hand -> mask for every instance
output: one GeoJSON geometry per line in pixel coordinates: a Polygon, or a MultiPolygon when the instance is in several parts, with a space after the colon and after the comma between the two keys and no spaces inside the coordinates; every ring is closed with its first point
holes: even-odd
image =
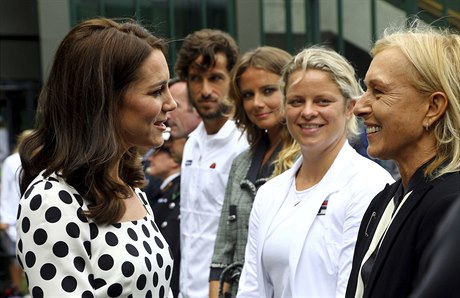
{"type": "Polygon", "coordinates": [[[9,228],[9,224],[5,223],[0,223],[0,231],[5,231],[9,228]]]}

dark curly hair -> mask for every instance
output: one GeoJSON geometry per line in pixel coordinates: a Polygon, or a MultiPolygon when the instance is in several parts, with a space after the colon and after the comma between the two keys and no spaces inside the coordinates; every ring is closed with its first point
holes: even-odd
{"type": "Polygon", "coordinates": [[[188,35],[183,42],[181,47],[178,53],[176,62],[174,68],[176,75],[183,80],[187,80],[188,76],[188,69],[192,62],[200,56],[204,58],[202,66],[205,69],[215,66],[215,55],[218,53],[223,53],[227,59],[227,70],[230,72],[237,60],[239,55],[239,47],[233,38],[228,34],[222,31],[215,29],[202,29],[188,35]]]}

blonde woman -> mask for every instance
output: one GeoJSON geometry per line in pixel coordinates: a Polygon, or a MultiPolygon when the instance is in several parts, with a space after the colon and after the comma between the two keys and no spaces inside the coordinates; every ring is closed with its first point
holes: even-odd
{"type": "Polygon", "coordinates": [[[283,72],[284,98],[283,107],[289,132],[300,146],[301,156],[290,169],[269,181],[258,190],[250,217],[248,242],[237,297],[339,297],[344,296],[349,274],[356,237],[362,216],[374,195],[388,183],[394,182],[391,175],[374,162],[360,155],[348,144],[347,137],[355,134],[357,123],[352,111],[356,97],[361,94],[353,68],[342,56],[331,50],[319,46],[303,50],[292,59],[283,72]]]}
{"type": "MultiPolygon", "coordinates": [[[[384,37],[378,40],[372,50],[373,59],[364,80],[367,90],[354,109],[355,115],[363,118],[368,138],[368,154],[374,158],[394,160],[401,174],[401,179],[377,195],[363,217],[353,261],[353,267],[347,290],[347,297],[408,297],[417,286],[425,270],[421,260],[431,242],[437,226],[460,196],[460,35],[442,31],[415,21],[409,29],[386,30],[384,37]]],[[[447,286],[446,291],[449,297],[455,297],[454,291],[447,286]]],[[[458,275],[450,285],[458,284],[458,275]]],[[[447,297],[439,292],[439,297],[447,297]]]]}

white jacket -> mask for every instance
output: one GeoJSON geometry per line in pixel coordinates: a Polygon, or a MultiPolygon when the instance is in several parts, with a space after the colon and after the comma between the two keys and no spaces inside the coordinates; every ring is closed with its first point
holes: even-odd
{"type": "Polygon", "coordinates": [[[182,297],[200,298],[208,297],[209,287],[209,272],[218,225],[224,198],[224,194],[232,162],[237,155],[248,148],[247,137],[238,130],[233,121],[227,121],[216,135],[207,135],[203,122],[192,133],[185,144],[181,169],[181,220],[180,224],[181,232],[180,292],[182,297]]]}
{"type": "MultiPolygon", "coordinates": [[[[361,156],[346,142],[328,171],[323,178],[313,190],[310,197],[302,203],[304,221],[292,226],[290,251],[282,252],[289,254],[289,285],[293,297],[344,297],[351,266],[356,238],[362,217],[368,205],[377,193],[383,189],[386,183],[392,183],[393,179],[390,174],[374,162],[361,156]],[[324,229],[312,228],[321,205],[328,197],[328,204],[324,218],[324,229]],[[308,246],[308,241],[313,238],[320,239],[321,245],[310,255],[304,254],[304,244],[308,246]],[[311,259],[324,266],[310,266],[311,259]]],[[[296,173],[302,164],[302,158],[299,158],[291,169],[274,178],[261,187],[256,196],[250,218],[248,243],[246,248],[244,268],[239,283],[238,298],[251,297],[256,298],[273,297],[273,288],[267,278],[262,265],[262,255],[265,241],[270,226],[287,196],[296,173]]]]}
{"type": "Polygon", "coordinates": [[[5,223],[9,225],[7,233],[11,241],[15,242],[17,237],[16,232],[16,223],[19,201],[21,197],[19,186],[19,178],[21,167],[21,162],[19,153],[14,153],[6,158],[2,166],[1,178],[0,197],[0,223],[5,223]]]}

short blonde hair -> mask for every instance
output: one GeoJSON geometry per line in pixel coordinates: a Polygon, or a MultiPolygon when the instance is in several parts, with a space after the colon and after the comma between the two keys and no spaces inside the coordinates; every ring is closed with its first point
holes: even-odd
{"type": "Polygon", "coordinates": [[[425,175],[435,178],[447,173],[460,170],[460,36],[446,29],[435,28],[415,19],[406,26],[394,26],[386,29],[382,38],[377,41],[370,53],[374,56],[388,48],[396,48],[400,50],[413,66],[411,75],[413,86],[423,93],[430,94],[437,92],[444,92],[448,99],[448,105],[444,116],[434,123],[434,133],[436,140],[436,157],[425,170],[425,175]]]}
{"type": "MultiPolygon", "coordinates": [[[[281,87],[286,101],[286,85],[291,74],[296,71],[300,70],[305,72],[310,69],[315,69],[324,71],[330,74],[331,78],[337,85],[342,95],[345,99],[345,106],[352,100],[358,99],[363,93],[361,88],[357,80],[354,68],[352,66],[345,58],[333,50],[322,46],[314,46],[309,48],[305,48],[294,57],[286,66],[283,73],[281,87]]],[[[352,114],[346,125],[349,138],[358,135],[358,122],[356,116],[352,114]]]]}

